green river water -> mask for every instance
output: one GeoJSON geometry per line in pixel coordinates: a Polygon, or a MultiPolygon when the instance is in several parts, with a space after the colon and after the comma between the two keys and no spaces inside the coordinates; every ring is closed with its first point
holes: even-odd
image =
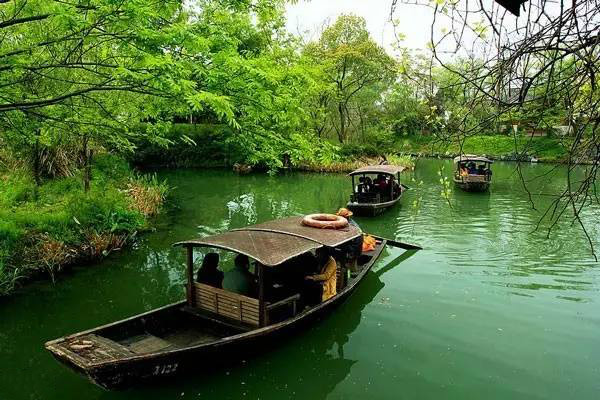
{"type": "MultiPolygon", "coordinates": [[[[515,171],[516,164],[494,164],[494,181],[489,194],[465,193],[453,188],[448,202],[442,197],[439,171],[450,178],[451,161],[420,160],[414,173],[406,175],[405,183],[412,187],[400,204],[377,218],[357,218],[364,230],[423,245],[424,250],[415,253],[389,248],[349,300],[325,319],[260,356],[205,375],[187,376],[156,382],[122,392],[106,392],[59,364],[42,347],[47,340],[130,316],[183,298],[184,251],[170,247],[172,242],[290,215],[333,210],[346,202],[351,183],[343,174],[291,174],[273,177],[263,175],[237,176],[229,172],[184,170],[159,172],[173,187],[171,207],[156,220],[156,231],[145,234],[133,249],[115,253],[97,266],[77,268],[53,282],[32,283],[10,298],[0,299],[0,400],[65,399],[405,399],[600,399],[600,270],[578,225],[565,220],[546,238],[545,229],[533,229],[554,194],[561,190],[566,168],[547,165],[525,165],[523,171],[531,189],[539,211],[533,209],[515,171]]],[[[600,249],[600,210],[590,206],[582,216],[596,245],[600,249]]]]}

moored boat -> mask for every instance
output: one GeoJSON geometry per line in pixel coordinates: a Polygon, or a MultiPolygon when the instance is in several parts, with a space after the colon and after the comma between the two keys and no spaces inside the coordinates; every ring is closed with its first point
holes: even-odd
{"type": "MultiPolygon", "coordinates": [[[[103,388],[110,389],[127,387],[140,381],[187,372],[196,372],[201,364],[211,368],[268,348],[275,340],[297,331],[305,324],[331,311],[352,293],[386,247],[387,239],[377,238],[375,248],[361,253],[357,260],[357,268],[351,273],[344,268],[343,247],[362,234],[359,229],[351,225],[341,229],[317,229],[301,225],[301,217],[291,217],[233,230],[208,237],[175,243],[187,250],[187,280],[185,300],[119,321],[47,342],[46,347],[56,358],[71,368],[81,373],[103,388]],[[200,248],[245,255],[254,261],[258,287],[257,297],[247,296],[194,281],[195,250],[200,248]],[[291,270],[291,265],[301,266],[305,255],[319,249],[329,249],[337,261],[337,290],[333,296],[316,304],[309,304],[303,297],[303,293],[291,293],[273,277],[291,270]]],[[[391,246],[400,244],[390,240],[391,246]]],[[[419,247],[407,245],[410,250],[419,247]]]]}
{"type": "Polygon", "coordinates": [[[471,192],[480,192],[487,191],[490,185],[492,176],[491,165],[493,161],[485,157],[469,154],[456,156],[453,161],[455,165],[453,179],[455,184],[463,190],[471,192]]]}
{"type": "Polygon", "coordinates": [[[370,216],[376,216],[393,206],[400,200],[405,188],[400,182],[400,174],[405,168],[401,166],[389,165],[376,165],[363,167],[351,172],[349,175],[352,179],[352,192],[350,200],[347,204],[347,208],[357,215],[370,216]],[[358,176],[358,184],[356,181],[358,176]]]}

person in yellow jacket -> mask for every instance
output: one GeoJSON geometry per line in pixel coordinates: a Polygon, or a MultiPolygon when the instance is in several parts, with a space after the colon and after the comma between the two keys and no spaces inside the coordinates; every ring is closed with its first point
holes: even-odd
{"type": "Polygon", "coordinates": [[[325,301],[334,296],[337,292],[336,284],[337,280],[336,274],[337,266],[335,259],[331,256],[329,254],[328,250],[324,248],[317,249],[317,256],[318,264],[320,267],[320,273],[306,276],[305,279],[318,283],[322,290],[321,293],[321,301],[325,301]]]}

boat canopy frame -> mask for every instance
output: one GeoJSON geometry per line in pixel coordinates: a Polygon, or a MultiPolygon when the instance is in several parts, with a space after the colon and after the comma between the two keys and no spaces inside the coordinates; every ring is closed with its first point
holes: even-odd
{"type": "MultiPolygon", "coordinates": [[[[400,184],[400,173],[406,169],[406,167],[386,164],[382,165],[375,165],[362,167],[355,170],[349,173],[348,175],[351,176],[352,192],[353,196],[357,194],[356,187],[355,176],[360,175],[364,177],[369,174],[378,174],[387,175],[391,176],[396,179],[397,183],[400,184]]],[[[390,185],[390,198],[393,199],[394,189],[393,185],[390,185]]]]}
{"type": "Polygon", "coordinates": [[[372,165],[359,168],[349,173],[350,176],[364,174],[386,174],[396,176],[407,169],[402,166],[384,164],[382,165],[372,165]]]}
{"type": "Polygon", "coordinates": [[[228,231],[223,233],[202,238],[178,242],[173,245],[185,247],[187,251],[186,264],[187,286],[186,296],[188,304],[191,308],[194,304],[194,248],[199,247],[217,248],[245,255],[257,261],[259,317],[259,326],[263,327],[267,322],[266,314],[267,306],[265,299],[265,268],[278,266],[291,259],[307,252],[324,247],[336,247],[359,237],[362,233],[358,227],[350,224],[342,229],[321,229],[302,225],[302,216],[279,219],[228,231]]]}
{"type": "Polygon", "coordinates": [[[336,247],[360,236],[361,232],[357,227],[350,225],[342,229],[321,229],[302,225],[302,216],[295,216],[271,221],[242,228],[235,229],[219,234],[175,243],[174,246],[219,248],[248,256],[266,267],[275,267],[297,256],[322,247],[336,247]]]}
{"type": "Polygon", "coordinates": [[[458,156],[453,159],[453,164],[458,164],[464,162],[479,162],[488,164],[492,164],[494,161],[489,159],[486,157],[476,155],[468,154],[464,154],[458,156]]]}

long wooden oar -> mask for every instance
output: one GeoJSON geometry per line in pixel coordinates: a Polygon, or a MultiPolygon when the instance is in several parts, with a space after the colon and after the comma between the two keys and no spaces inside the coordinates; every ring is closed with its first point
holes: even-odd
{"type": "Polygon", "coordinates": [[[408,251],[401,253],[401,255],[396,258],[380,269],[376,270],[375,272],[377,276],[381,276],[382,275],[386,272],[401,264],[402,262],[416,254],[417,250],[408,250],[408,251]]]}
{"type": "Polygon", "coordinates": [[[378,236],[372,235],[375,239],[382,240],[386,240],[388,245],[408,250],[421,250],[424,249],[420,246],[414,244],[406,243],[385,238],[378,236]]]}

